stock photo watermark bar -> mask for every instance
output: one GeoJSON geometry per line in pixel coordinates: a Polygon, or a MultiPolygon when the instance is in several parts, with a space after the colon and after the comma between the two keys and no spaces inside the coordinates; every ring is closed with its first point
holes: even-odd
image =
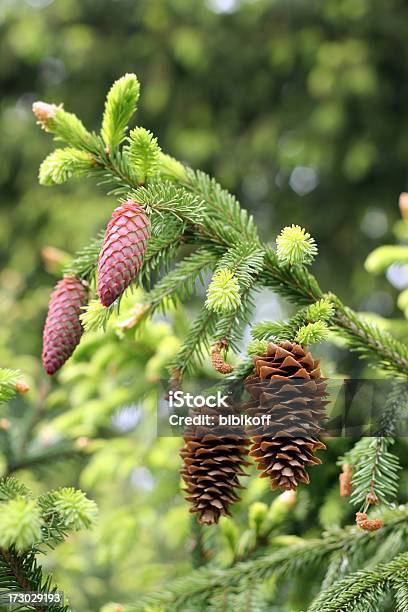
{"type": "Polygon", "coordinates": [[[268,392],[262,391],[256,399],[249,397],[244,388],[235,387],[231,389],[219,388],[202,383],[202,387],[186,391],[178,390],[165,391],[165,382],[160,389],[157,410],[157,433],[159,437],[168,437],[190,435],[197,437],[208,434],[209,430],[216,436],[245,436],[251,429],[251,434],[293,437],[310,434],[326,437],[384,436],[403,437],[408,436],[408,382],[374,379],[326,379],[324,392],[311,388],[310,383],[305,390],[304,381],[297,379],[278,381],[268,392]]]}

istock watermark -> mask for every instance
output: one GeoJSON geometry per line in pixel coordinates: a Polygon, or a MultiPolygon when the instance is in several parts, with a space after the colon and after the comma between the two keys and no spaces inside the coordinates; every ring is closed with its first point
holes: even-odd
{"type": "Polygon", "coordinates": [[[170,408],[181,408],[185,407],[190,408],[202,408],[205,406],[212,408],[229,408],[229,398],[228,394],[224,394],[220,391],[217,391],[216,394],[204,396],[199,394],[197,395],[190,393],[185,393],[182,391],[169,391],[168,396],[168,403],[170,408]]]}
{"type": "Polygon", "coordinates": [[[326,379],[326,389],[321,404],[314,402],[312,384],[304,387],[299,379],[276,381],[266,389],[260,387],[258,399],[248,397],[243,383],[230,388],[222,383],[214,386],[214,381],[201,380],[194,387],[187,390],[168,390],[168,382],[164,380],[158,390],[157,431],[159,437],[189,436],[198,437],[210,433],[217,437],[234,436],[246,436],[249,428],[253,434],[268,437],[299,437],[299,432],[322,437],[343,437],[384,436],[403,437],[408,436],[408,385],[407,381],[364,379],[326,379]],[[322,411],[316,419],[312,415],[317,406],[322,411]]]}

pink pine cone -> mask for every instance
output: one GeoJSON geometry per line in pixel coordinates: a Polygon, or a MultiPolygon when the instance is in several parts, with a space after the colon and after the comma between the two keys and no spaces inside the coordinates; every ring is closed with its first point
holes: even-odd
{"type": "Polygon", "coordinates": [[[149,220],[143,208],[134,201],[128,201],[115,210],[107,227],[99,259],[98,270],[98,293],[102,304],[107,307],[115,301],[138,275],[142,265],[150,234],[150,227],[149,220]]]}
{"type": "Polygon", "coordinates": [[[48,375],[54,375],[71,355],[78,344],[83,332],[83,328],[79,317],[83,306],[88,302],[88,292],[79,279],[72,277],[65,277],[57,283],[50,299],[48,312],[43,334],[43,351],[42,355],[43,365],[48,375]]]}

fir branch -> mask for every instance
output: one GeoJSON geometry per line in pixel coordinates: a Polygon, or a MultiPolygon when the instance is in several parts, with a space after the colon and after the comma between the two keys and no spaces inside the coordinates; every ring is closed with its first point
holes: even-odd
{"type": "Polygon", "coordinates": [[[8,501],[22,496],[25,497],[29,495],[29,492],[26,486],[21,483],[13,477],[3,477],[0,481],[0,503],[8,501]]]}
{"type": "Polygon", "coordinates": [[[153,309],[155,309],[162,305],[166,299],[174,303],[181,301],[195,292],[195,285],[198,279],[204,285],[204,273],[215,265],[215,259],[214,254],[207,250],[202,249],[192,254],[180,262],[165,276],[157,283],[152,291],[147,294],[147,300],[153,309]]]}
{"type": "Polygon", "coordinates": [[[20,373],[15,370],[0,368],[0,404],[10,401],[17,393],[16,383],[17,383],[20,373]]]}
{"type": "Polygon", "coordinates": [[[215,314],[204,307],[190,328],[182,346],[171,366],[179,371],[182,376],[185,373],[191,373],[196,367],[202,363],[206,354],[208,354],[212,338],[214,334],[214,326],[216,318],[215,314]]]}
{"type": "Polygon", "coordinates": [[[105,109],[103,117],[101,133],[104,141],[110,151],[114,151],[119,145],[125,137],[128,123],[135,112],[140,93],[140,84],[135,74],[126,74],[115,82],[108,93],[105,105],[105,109]]]}
{"type": "Polygon", "coordinates": [[[42,162],[39,172],[39,184],[47,186],[66,183],[72,177],[78,178],[90,175],[95,168],[95,164],[94,160],[90,154],[84,151],[70,147],[62,149],[56,149],[42,162]]]}
{"type": "Polygon", "coordinates": [[[316,566],[325,559],[329,559],[333,554],[353,548],[361,551],[373,543],[382,541],[395,529],[408,522],[408,507],[403,510],[390,511],[384,517],[384,524],[381,530],[374,532],[359,531],[356,527],[349,527],[326,534],[322,539],[306,540],[301,544],[287,546],[271,554],[238,564],[229,569],[202,569],[176,581],[166,589],[160,593],[144,600],[135,606],[135,610],[145,610],[150,605],[163,605],[166,609],[182,610],[185,602],[211,595],[218,589],[223,589],[236,586],[243,580],[248,579],[255,582],[268,579],[272,574],[278,577],[288,576],[301,570],[305,567],[316,566]]]}
{"type": "Polygon", "coordinates": [[[75,114],[65,111],[62,105],[48,104],[40,101],[33,104],[33,111],[37,119],[38,124],[40,124],[45,131],[52,133],[57,141],[62,141],[78,149],[83,149],[92,153],[97,153],[100,149],[102,143],[97,136],[88,132],[82,122],[75,114]]]}
{"type": "Polygon", "coordinates": [[[351,610],[356,606],[364,606],[364,609],[374,609],[378,602],[384,594],[394,583],[408,580],[408,553],[403,553],[386,564],[379,564],[372,568],[355,572],[337,582],[326,590],[320,593],[312,605],[308,608],[308,612],[338,612],[351,610]]]}
{"type": "Polygon", "coordinates": [[[147,212],[156,211],[160,214],[166,212],[184,222],[192,226],[199,225],[203,222],[203,215],[204,211],[201,200],[198,197],[175,185],[169,181],[155,181],[144,187],[140,187],[129,192],[129,198],[133,199],[146,208],[147,212]]]}
{"type": "Polygon", "coordinates": [[[390,453],[387,448],[394,442],[391,438],[378,437],[368,438],[361,439],[347,456],[346,462],[350,462],[353,468],[351,502],[357,507],[361,507],[365,513],[372,503],[391,503],[395,498],[398,488],[398,473],[401,468],[397,457],[390,453]]]}
{"type": "MultiPolygon", "coordinates": [[[[20,554],[12,549],[0,549],[0,592],[3,590],[17,593],[22,592],[36,592],[45,594],[50,593],[54,594],[58,592],[59,588],[52,584],[52,577],[44,578],[41,567],[37,563],[35,551],[20,554]]],[[[25,610],[35,610],[41,612],[69,612],[70,606],[50,602],[45,606],[41,605],[31,606],[27,604],[12,608],[17,612],[25,610]]]]}
{"type": "Polygon", "coordinates": [[[403,578],[396,577],[392,581],[393,592],[395,598],[396,608],[396,612],[406,612],[408,609],[408,582],[407,577],[403,578]]]}
{"type": "Polygon", "coordinates": [[[398,426],[401,421],[407,418],[408,414],[408,391],[405,382],[395,382],[379,418],[379,426],[376,435],[387,438],[391,438],[396,436],[398,430],[398,426]]]}
{"type": "MultiPolygon", "coordinates": [[[[206,175],[167,161],[166,170],[169,181],[155,180],[145,189],[138,188],[131,165],[127,157],[118,153],[109,157],[99,139],[88,133],[76,117],[65,112],[61,107],[37,103],[34,108],[39,123],[46,129],[53,132],[73,145],[93,153],[98,170],[106,182],[114,183],[114,193],[125,196],[132,189],[131,196],[146,206],[152,206],[159,213],[165,211],[176,216],[191,228],[190,240],[221,254],[233,244],[245,240],[264,251],[264,264],[258,278],[260,284],[271,288],[298,305],[309,305],[321,299],[323,294],[316,280],[303,265],[282,264],[273,248],[267,246],[263,249],[259,242],[258,235],[252,219],[235,198],[220,186],[217,182],[206,175]]],[[[362,357],[373,360],[390,374],[406,377],[408,372],[408,347],[365,321],[343,305],[339,299],[332,296],[337,310],[332,325],[346,339],[351,350],[359,352],[362,357]]],[[[308,249],[314,247],[305,233],[303,239],[308,249]]],[[[158,160],[164,163],[163,157],[158,160]]]]}
{"type": "Polygon", "coordinates": [[[255,305],[253,297],[256,287],[248,286],[241,294],[241,298],[240,303],[237,308],[230,313],[222,313],[217,315],[213,335],[214,340],[225,340],[230,348],[236,351],[239,349],[238,345],[243,336],[245,329],[245,325],[250,323],[251,318],[255,305]]]}
{"type": "Polygon", "coordinates": [[[336,308],[336,313],[334,321],[335,325],[340,328],[341,335],[346,339],[348,347],[353,351],[359,353],[362,358],[370,360],[393,375],[406,378],[408,371],[408,347],[394,338],[388,333],[381,330],[376,326],[355,313],[349,308],[342,305],[338,297],[335,302],[336,308]]]}
{"type": "Polygon", "coordinates": [[[139,278],[140,283],[149,288],[152,280],[151,276],[153,272],[160,273],[166,273],[169,269],[172,262],[175,258],[179,247],[184,241],[183,235],[186,227],[183,223],[176,219],[172,219],[172,224],[165,232],[151,237],[148,244],[139,278]]]}
{"type": "Polygon", "coordinates": [[[144,184],[148,178],[155,174],[158,166],[160,149],[156,139],[151,132],[141,127],[137,127],[130,132],[128,140],[129,144],[124,148],[125,154],[128,158],[131,166],[131,171],[135,174],[140,185],[144,184]]]}
{"type": "Polygon", "coordinates": [[[207,205],[206,227],[210,226],[215,233],[221,236],[227,238],[227,243],[231,243],[233,237],[225,233],[229,231],[241,241],[243,237],[252,242],[258,242],[258,234],[253,219],[246,210],[241,207],[237,199],[231,194],[220,186],[215,180],[204,173],[187,168],[186,171],[186,179],[183,183],[189,191],[193,192],[200,198],[204,199],[207,205]]]}
{"type": "Polygon", "coordinates": [[[4,473],[9,476],[20,470],[34,468],[55,466],[55,462],[66,459],[70,459],[80,457],[82,451],[71,442],[67,441],[63,441],[60,443],[28,454],[19,458],[10,458],[4,473]]]}
{"type": "MultiPolygon", "coordinates": [[[[260,341],[272,340],[278,342],[295,339],[298,335],[301,329],[308,326],[312,325],[312,333],[318,323],[318,331],[326,332],[326,328],[325,324],[333,321],[334,309],[329,297],[325,297],[310,305],[301,309],[290,319],[286,322],[282,321],[277,321],[271,322],[267,321],[258,323],[252,327],[251,334],[254,339],[260,341]]],[[[300,339],[297,340],[302,343],[300,339]]]]}
{"type": "Polygon", "coordinates": [[[100,235],[92,240],[89,245],[78,251],[75,256],[71,261],[64,269],[64,274],[76,276],[88,282],[91,282],[96,270],[100,251],[102,246],[103,238],[103,233],[100,233],[100,235]]]}

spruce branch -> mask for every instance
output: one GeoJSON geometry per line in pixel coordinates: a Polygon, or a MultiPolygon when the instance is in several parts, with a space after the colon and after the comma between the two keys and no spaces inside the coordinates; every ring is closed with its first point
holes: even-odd
{"type": "MultiPolygon", "coordinates": [[[[44,594],[50,593],[54,594],[58,592],[58,587],[52,584],[52,577],[44,578],[42,568],[38,565],[35,552],[23,553],[18,553],[12,549],[0,549],[0,590],[9,591],[17,593],[26,592],[36,592],[44,594]]],[[[42,612],[69,612],[70,606],[51,602],[45,606],[40,605],[32,606],[25,604],[21,607],[12,607],[17,612],[25,610],[30,610],[42,612]]]]}
{"type": "Polygon", "coordinates": [[[20,378],[20,373],[19,371],[2,368],[0,368],[0,404],[10,401],[19,391],[18,385],[20,378]]]}
{"type": "MultiPolygon", "coordinates": [[[[257,284],[274,289],[279,294],[300,305],[310,305],[322,299],[324,295],[317,282],[303,264],[310,262],[315,254],[314,242],[303,228],[286,228],[278,241],[278,252],[274,251],[270,246],[261,244],[252,218],[240,205],[236,198],[225,190],[213,179],[201,172],[189,169],[159,152],[153,163],[157,165],[157,178],[149,179],[149,184],[143,189],[135,178],[136,168],[132,167],[130,157],[118,151],[109,157],[97,136],[88,133],[76,117],[66,112],[60,107],[38,103],[33,108],[40,124],[70,145],[90,152],[93,156],[97,171],[103,181],[114,185],[113,193],[124,197],[129,196],[146,207],[150,206],[156,218],[165,213],[173,215],[185,224],[185,237],[187,242],[208,248],[220,257],[234,245],[245,242],[259,249],[263,258],[262,268],[257,273],[257,284]]],[[[363,319],[346,306],[335,296],[330,296],[331,301],[336,310],[331,326],[345,338],[350,349],[380,366],[390,374],[406,378],[408,371],[408,347],[363,319]]],[[[163,229],[166,218],[166,214],[156,226],[163,229]]]]}
{"type": "Polygon", "coordinates": [[[64,110],[63,105],[48,104],[43,102],[35,102],[33,105],[33,111],[37,119],[37,123],[47,132],[54,134],[56,140],[62,141],[74,147],[94,153],[98,151],[100,147],[100,143],[97,137],[86,130],[83,124],[76,115],[68,112],[64,110]]]}
{"type": "Polygon", "coordinates": [[[311,264],[318,252],[315,241],[305,229],[297,225],[284,228],[276,240],[277,248],[277,254],[278,260],[284,264],[295,265],[306,265],[311,264]]]}
{"type": "Polygon", "coordinates": [[[103,240],[103,234],[101,233],[100,235],[92,240],[89,245],[78,251],[74,257],[63,270],[64,274],[69,275],[76,276],[90,283],[96,271],[99,254],[103,240]]]}
{"type": "Polygon", "coordinates": [[[393,385],[384,407],[379,418],[379,426],[376,435],[386,438],[391,438],[396,437],[399,423],[405,419],[408,415],[408,391],[404,382],[396,382],[393,385]]]}
{"type": "Polygon", "coordinates": [[[280,321],[271,322],[267,321],[258,323],[252,327],[251,334],[256,341],[261,341],[272,340],[276,342],[280,342],[294,339],[301,344],[306,344],[317,342],[326,338],[328,331],[327,324],[333,321],[334,309],[329,297],[325,297],[316,302],[299,310],[291,319],[286,322],[280,321]]]}
{"type": "Polygon", "coordinates": [[[198,280],[204,286],[204,275],[206,271],[210,270],[214,267],[216,260],[215,255],[206,249],[202,249],[195,252],[180,262],[175,265],[174,269],[157,282],[152,291],[147,294],[147,301],[154,309],[165,305],[166,300],[176,303],[193,294],[195,290],[195,285],[198,280]]]}
{"type": "Polygon", "coordinates": [[[156,278],[167,273],[172,263],[175,259],[179,248],[185,240],[184,233],[186,229],[186,225],[181,221],[173,217],[169,222],[166,230],[151,237],[148,244],[139,278],[142,285],[149,289],[154,279],[152,275],[156,278]]]}
{"type": "Polygon", "coordinates": [[[0,503],[4,502],[21,497],[29,497],[29,492],[26,486],[21,483],[13,477],[7,477],[0,480],[0,503]]]}
{"type": "Polygon", "coordinates": [[[401,578],[399,576],[393,579],[392,582],[393,591],[396,605],[396,612],[406,612],[408,609],[408,581],[406,576],[401,578]]]}
{"type": "Polygon", "coordinates": [[[370,569],[357,571],[336,582],[326,590],[320,593],[312,605],[308,608],[308,612],[337,612],[351,610],[358,606],[368,609],[375,609],[379,601],[387,589],[400,582],[408,580],[408,553],[403,553],[388,563],[384,564],[379,564],[370,569]]]}
{"type": "Polygon", "coordinates": [[[219,240],[224,240],[227,245],[235,242],[231,238],[238,238],[238,240],[246,239],[252,242],[258,242],[259,240],[257,231],[253,219],[246,210],[241,207],[237,199],[226,190],[225,190],[213,179],[201,171],[195,171],[186,167],[186,180],[181,183],[191,192],[201,199],[205,201],[207,206],[206,227],[209,231],[210,235],[215,234],[219,240]],[[232,231],[232,235],[227,234],[232,231]]]}
{"type": "Polygon", "coordinates": [[[322,539],[305,540],[300,544],[294,544],[283,548],[271,554],[248,561],[239,563],[228,569],[221,569],[207,568],[194,572],[185,578],[176,581],[165,590],[142,601],[135,606],[134,610],[144,610],[151,606],[165,606],[165,609],[182,610],[186,602],[198,601],[214,595],[216,591],[236,586],[244,580],[248,579],[257,582],[265,580],[272,576],[283,577],[292,575],[306,567],[317,566],[325,559],[329,559],[343,551],[353,551],[358,550],[361,554],[364,549],[370,550],[370,545],[384,540],[392,532],[402,526],[407,527],[408,519],[408,508],[402,510],[389,511],[384,517],[384,526],[380,531],[374,532],[359,531],[355,526],[335,530],[324,535],[322,539]]]}
{"type": "Polygon", "coordinates": [[[99,299],[92,299],[84,309],[84,311],[80,316],[81,322],[86,332],[96,331],[101,328],[105,330],[108,322],[113,312],[117,310],[117,305],[115,303],[108,307],[102,305],[99,299]]]}
{"type": "Polygon", "coordinates": [[[65,528],[74,531],[90,528],[95,522],[97,515],[97,507],[94,501],[88,499],[82,491],[69,487],[65,487],[47,494],[42,499],[43,512],[47,510],[51,514],[57,514],[65,528]]]}
{"type": "Polygon", "coordinates": [[[327,339],[328,335],[328,328],[326,324],[322,321],[318,321],[313,323],[309,323],[301,327],[298,331],[295,337],[295,341],[300,344],[304,346],[308,346],[308,345],[321,342],[327,339]]]}
{"type": "Polygon", "coordinates": [[[90,175],[95,167],[95,163],[91,155],[85,151],[78,149],[67,147],[68,148],[54,150],[41,164],[39,172],[39,184],[47,186],[66,183],[71,177],[82,177],[90,175]]]}
{"type": "MultiPolygon", "coordinates": [[[[52,547],[61,542],[70,531],[89,527],[95,519],[96,509],[94,502],[86,498],[82,492],[71,489],[63,489],[49,492],[38,498],[34,498],[29,490],[12,477],[0,480],[0,591],[5,590],[18,593],[22,592],[56,593],[58,589],[52,585],[52,577],[44,578],[41,567],[37,563],[36,556],[46,547],[52,547]]],[[[46,606],[37,607],[25,604],[19,610],[34,609],[68,612],[70,607],[50,602],[46,606]]]]}
{"type": "Polygon", "coordinates": [[[136,175],[139,184],[143,185],[149,177],[154,175],[157,171],[159,159],[160,148],[156,139],[151,132],[141,127],[137,127],[130,132],[128,140],[129,144],[125,148],[125,152],[131,165],[132,170],[136,175]]]}
{"type": "Polygon", "coordinates": [[[192,372],[197,366],[203,362],[205,355],[209,354],[210,346],[213,335],[216,318],[215,314],[204,307],[199,314],[189,330],[183,344],[171,366],[177,369],[181,375],[192,372]]]}
{"type": "Polygon", "coordinates": [[[46,468],[55,465],[55,463],[66,459],[74,459],[80,457],[82,451],[72,442],[63,440],[59,443],[51,446],[40,449],[34,452],[28,453],[21,457],[10,456],[4,473],[9,476],[21,470],[25,469],[46,468]]]}
{"type": "Polygon", "coordinates": [[[106,98],[105,109],[103,117],[101,133],[104,142],[110,151],[114,151],[119,145],[125,137],[128,123],[136,111],[137,102],[140,94],[140,85],[135,74],[126,74],[122,77],[114,82],[106,98]]]}
{"type": "Polygon", "coordinates": [[[336,314],[334,320],[335,325],[346,340],[349,348],[353,351],[359,353],[361,357],[375,363],[394,376],[406,378],[408,370],[408,347],[386,332],[381,330],[375,325],[367,321],[361,316],[359,316],[350,309],[342,304],[337,297],[335,301],[336,307],[336,314]]]}
{"type": "Polygon", "coordinates": [[[146,208],[148,213],[154,212],[158,212],[158,218],[164,218],[164,213],[171,215],[191,226],[201,225],[203,221],[204,211],[202,202],[199,198],[168,181],[155,181],[144,187],[140,187],[129,191],[128,196],[135,201],[146,208]]]}
{"type": "Polygon", "coordinates": [[[350,500],[356,507],[361,507],[365,513],[369,506],[376,503],[384,503],[388,504],[395,500],[398,487],[398,473],[401,468],[397,457],[389,452],[388,448],[394,443],[393,438],[377,437],[363,437],[341,461],[351,464],[353,470],[352,481],[352,490],[350,500]]]}

